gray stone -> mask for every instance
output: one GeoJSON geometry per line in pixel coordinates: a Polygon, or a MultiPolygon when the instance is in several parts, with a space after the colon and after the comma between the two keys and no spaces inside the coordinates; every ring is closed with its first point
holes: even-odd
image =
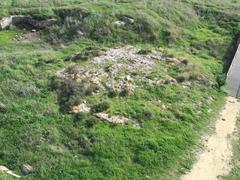
{"type": "Polygon", "coordinates": [[[27,174],[31,173],[33,171],[33,167],[28,164],[23,164],[21,167],[21,169],[22,173],[26,175],[27,174]]]}

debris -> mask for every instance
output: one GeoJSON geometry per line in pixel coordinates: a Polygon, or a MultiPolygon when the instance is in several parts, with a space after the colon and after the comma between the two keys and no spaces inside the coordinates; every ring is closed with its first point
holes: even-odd
{"type": "Polygon", "coordinates": [[[83,103],[77,106],[73,106],[70,111],[72,113],[78,113],[82,112],[89,113],[90,112],[90,108],[88,107],[87,106],[85,103],[83,103]]]}
{"type": "Polygon", "coordinates": [[[6,167],[4,166],[0,166],[0,172],[3,172],[14,177],[18,178],[22,177],[18,175],[13,172],[6,167]]]}
{"type": "Polygon", "coordinates": [[[123,124],[130,121],[128,118],[117,116],[111,116],[105,113],[97,113],[96,116],[97,117],[103,120],[105,120],[115,124],[123,124]]]}
{"type": "Polygon", "coordinates": [[[129,119],[125,117],[117,116],[112,116],[108,114],[104,113],[96,113],[95,116],[100,119],[106,121],[110,122],[111,123],[116,124],[123,125],[128,122],[132,122],[133,123],[133,127],[139,129],[140,127],[139,123],[138,123],[134,120],[129,119]]]}

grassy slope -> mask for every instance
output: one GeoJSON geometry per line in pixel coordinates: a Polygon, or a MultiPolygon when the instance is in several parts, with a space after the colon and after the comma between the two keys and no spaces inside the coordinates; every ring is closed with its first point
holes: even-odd
{"type": "MultiPolygon", "coordinates": [[[[88,101],[93,104],[107,98],[111,105],[109,112],[115,114],[134,115],[140,118],[143,129],[134,129],[129,126],[120,127],[96,120],[92,117],[85,116],[77,119],[71,115],[61,113],[58,108],[57,95],[49,89],[50,78],[60,69],[70,64],[63,60],[67,55],[80,50],[87,46],[101,46],[110,47],[119,41],[134,44],[138,46],[156,48],[160,47],[173,56],[186,58],[202,67],[200,71],[208,78],[214,81],[222,69],[222,60],[227,52],[227,48],[235,34],[238,23],[233,12],[229,11],[234,4],[229,2],[224,9],[214,1],[197,5],[202,9],[206,9],[204,21],[195,13],[192,2],[181,2],[151,1],[146,8],[141,1],[132,1],[115,3],[105,0],[95,4],[84,0],[80,7],[97,14],[105,14],[98,25],[102,28],[101,24],[110,26],[109,21],[116,19],[115,14],[129,14],[139,19],[136,21],[144,28],[140,32],[135,26],[128,29],[111,28],[112,33],[106,35],[99,40],[89,34],[87,38],[72,43],[68,48],[64,49],[42,42],[30,44],[15,43],[14,36],[21,30],[0,31],[0,100],[7,106],[8,112],[0,115],[0,145],[2,149],[0,153],[0,163],[19,173],[19,166],[23,163],[30,163],[34,168],[34,172],[24,178],[29,179],[95,179],[157,179],[161,177],[165,179],[175,179],[176,174],[182,172],[181,167],[189,168],[190,158],[185,154],[196,141],[199,130],[205,126],[214,113],[222,105],[224,94],[218,88],[210,87],[198,82],[193,82],[192,86],[185,89],[180,85],[168,85],[151,88],[137,89],[134,95],[123,98],[118,97],[110,98],[104,95],[88,101]],[[150,102],[159,100],[170,107],[166,111],[150,102]],[[51,150],[50,145],[60,146],[65,152],[57,153],[51,150]],[[145,110],[150,111],[152,115],[150,119],[143,116],[145,110]],[[209,96],[214,97],[214,102],[206,103],[209,96]],[[223,15],[227,19],[220,22],[217,18],[223,15]],[[149,38],[149,34],[155,38],[149,38]],[[182,120],[177,120],[180,116],[182,120]],[[210,107],[213,111],[209,112],[210,107]]],[[[10,13],[31,13],[41,17],[56,16],[49,5],[41,4],[42,8],[40,10],[38,1],[1,1],[2,15],[6,15],[10,13]]],[[[60,1],[52,0],[50,6],[54,7],[67,6],[73,8],[78,7],[79,1],[60,1]]],[[[69,37],[68,29],[63,28],[60,34],[69,37]]],[[[57,31],[63,27],[59,26],[49,32],[57,31]]],[[[169,72],[173,75],[177,73],[174,68],[169,72]]],[[[95,27],[88,26],[89,30],[94,30],[95,27]]],[[[240,4],[236,4],[234,9],[238,9],[240,4]]]]}

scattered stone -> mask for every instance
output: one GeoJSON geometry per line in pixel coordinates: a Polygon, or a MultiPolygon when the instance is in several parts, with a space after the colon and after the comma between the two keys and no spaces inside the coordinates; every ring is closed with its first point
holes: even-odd
{"type": "Polygon", "coordinates": [[[5,113],[7,111],[6,106],[2,103],[0,101],[0,111],[1,113],[5,113]]]}
{"type": "Polygon", "coordinates": [[[213,97],[209,96],[208,99],[209,101],[213,101],[215,99],[213,97]]]}
{"type": "Polygon", "coordinates": [[[138,123],[134,120],[129,119],[125,117],[117,116],[110,116],[109,114],[103,113],[96,113],[95,116],[102,120],[107,121],[111,123],[116,124],[123,125],[128,122],[132,122],[133,124],[133,128],[139,129],[140,128],[141,128],[139,124],[140,123],[138,123]]]}
{"type": "Polygon", "coordinates": [[[222,121],[226,121],[226,119],[224,118],[222,118],[222,121]]]}
{"type": "Polygon", "coordinates": [[[85,103],[83,103],[77,106],[73,106],[70,111],[72,113],[81,113],[79,112],[89,113],[91,109],[88,107],[87,106],[85,103]]]}
{"type": "Polygon", "coordinates": [[[22,173],[26,175],[32,172],[33,171],[33,167],[28,164],[23,164],[21,167],[21,169],[22,173]]]}
{"type": "Polygon", "coordinates": [[[115,21],[114,24],[118,26],[124,26],[126,23],[122,21],[115,21]]]}
{"type": "Polygon", "coordinates": [[[168,109],[167,108],[164,104],[160,107],[164,110],[168,109]]]}
{"type": "Polygon", "coordinates": [[[125,23],[126,24],[133,24],[135,22],[134,18],[130,16],[125,15],[120,17],[119,16],[119,20],[125,23]]]}
{"type": "Polygon", "coordinates": [[[177,80],[171,77],[168,77],[164,82],[164,84],[177,84],[177,80]]]}
{"type": "MultiPolygon", "coordinates": [[[[89,67],[79,68],[81,67],[72,68],[73,66],[64,69],[57,72],[57,76],[62,78],[75,80],[81,82],[87,83],[96,87],[96,93],[102,92],[104,90],[116,94],[128,95],[134,92],[135,87],[136,89],[135,80],[136,78],[140,79],[143,83],[143,84],[155,86],[155,85],[170,84],[174,84],[178,83],[177,80],[171,77],[167,77],[164,79],[153,80],[146,78],[146,74],[150,73],[157,61],[164,60],[173,61],[171,62],[177,63],[182,62],[175,58],[167,56],[166,57],[160,52],[153,51],[146,53],[138,53],[142,50],[136,48],[132,46],[122,46],[124,47],[111,48],[107,51],[103,53],[99,53],[100,55],[93,57],[92,62],[96,67],[96,69],[90,70],[85,70],[93,67],[89,67]],[[71,69],[71,71],[68,70],[71,69]]],[[[74,53],[70,58],[70,60],[75,60],[81,57],[83,55],[80,53],[74,53]]]]}
{"type": "Polygon", "coordinates": [[[139,49],[137,49],[132,46],[123,46],[125,47],[117,48],[111,48],[104,54],[100,56],[93,58],[93,63],[98,64],[121,63],[126,65],[125,66],[126,70],[131,70],[137,68],[140,70],[141,69],[148,70],[152,68],[155,63],[156,59],[160,59],[161,55],[163,55],[159,52],[156,52],[156,54],[152,54],[144,55],[138,53],[139,51],[139,49]]]}
{"type": "Polygon", "coordinates": [[[15,38],[16,41],[22,43],[26,43],[39,42],[41,40],[40,35],[40,33],[36,31],[34,33],[33,29],[32,32],[26,33],[25,34],[21,33],[16,35],[15,38]]]}
{"type": "Polygon", "coordinates": [[[6,167],[4,166],[0,166],[0,172],[2,172],[14,177],[18,178],[22,177],[18,175],[13,172],[6,167]]]}
{"type": "Polygon", "coordinates": [[[59,147],[61,146],[49,145],[49,147],[53,152],[58,153],[63,153],[64,152],[63,148],[59,147]]]}
{"type": "Polygon", "coordinates": [[[117,124],[123,124],[130,121],[130,119],[124,117],[116,116],[111,116],[105,113],[97,113],[96,116],[97,117],[100,119],[105,120],[112,123],[117,124]]]}
{"type": "Polygon", "coordinates": [[[211,113],[212,111],[212,109],[210,109],[209,108],[208,113],[211,113]]]}
{"type": "Polygon", "coordinates": [[[42,144],[43,143],[46,141],[46,138],[42,137],[41,136],[39,140],[42,144]]]}
{"type": "Polygon", "coordinates": [[[77,30],[77,34],[80,36],[84,36],[84,34],[81,30],[77,30]]]}

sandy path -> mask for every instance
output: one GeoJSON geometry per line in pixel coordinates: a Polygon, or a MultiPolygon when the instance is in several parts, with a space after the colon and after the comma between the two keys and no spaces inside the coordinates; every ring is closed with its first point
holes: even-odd
{"type": "Polygon", "coordinates": [[[223,109],[219,118],[216,122],[216,133],[209,137],[205,144],[206,148],[199,156],[198,160],[193,166],[190,172],[182,177],[182,180],[216,180],[220,176],[228,174],[231,169],[230,163],[233,152],[232,151],[231,139],[229,137],[233,136],[234,128],[235,130],[237,116],[240,111],[240,103],[236,99],[232,97],[228,97],[224,109],[223,109]]]}

